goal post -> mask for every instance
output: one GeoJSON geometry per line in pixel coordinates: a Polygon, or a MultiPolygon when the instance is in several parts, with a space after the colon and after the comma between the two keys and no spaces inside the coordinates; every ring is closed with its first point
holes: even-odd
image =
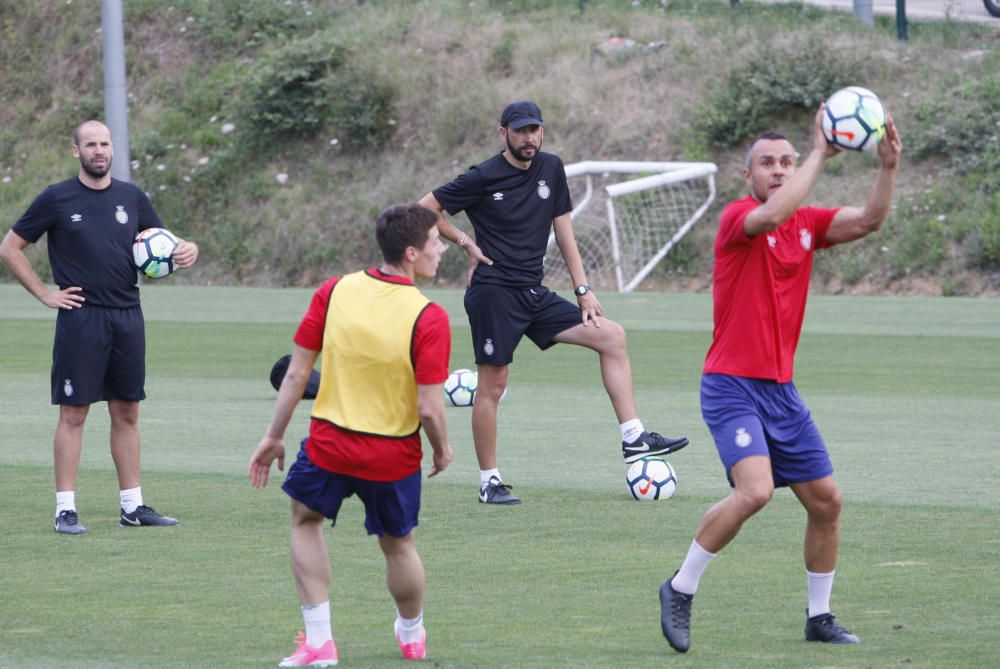
{"type": "MultiPolygon", "coordinates": [[[[574,235],[591,285],[597,288],[631,292],[645,279],[702,216],[715,199],[715,163],[607,161],[585,161],[565,166],[566,174],[576,206],[571,213],[574,235]]],[[[545,261],[545,276],[548,284],[571,280],[552,232],[550,236],[545,261]]]]}

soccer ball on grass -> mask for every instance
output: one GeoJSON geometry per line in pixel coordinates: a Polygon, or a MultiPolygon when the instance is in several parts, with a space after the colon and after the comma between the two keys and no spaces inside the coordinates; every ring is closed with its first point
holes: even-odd
{"type": "Polygon", "coordinates": [[[677,478],[673,467],[666,461],[658,458],[648,457],[633,462],[626,473],[626,480],[629,491],[636,500],[667,500],[675,493],[677,485],[677,478]]]}
{"type": "Polygon", "coordinates": [[[474,371],[467,369],[457,369],[451,372],[444,385],[445,401],[452,406],[459,407],[471,406],[474,401],[478,383],[478,374],[474,371]]]}
{"type": "Polygon", "coordinates": [[[162,278],[172,273],[175,268],[172,255],[180,243],[175,235],[163,228],[149,228],[139,232],[134,241],[133,248],[133,256],[136,267],[146,277],[152,279],[162,278]]]}
{"type": "MultiPolygon", "coordinates": [[[[445,401],[449,406],[460,407],[468,407],[473,405],[478,387],[478,372],[463,368],[454,370],[450,374],[444,385],[445,401]]],[[[508,388],[505,388],[499,400],[503,400],[506,396],[508,388]]]]}
{"type": "Polygon", "coordinates": [[[822,124],[823,133],[828,142],[844,149],[859,151],[874,151],[885,133],[886,125],[886,113],[882,104],[877,95],[868,89],[852,86],[837,91],[826,100],[822,124]]]}

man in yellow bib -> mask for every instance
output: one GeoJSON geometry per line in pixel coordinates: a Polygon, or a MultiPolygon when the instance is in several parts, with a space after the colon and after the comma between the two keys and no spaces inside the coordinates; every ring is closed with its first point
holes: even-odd
{"type": "Polygon", "coordinates": [[[426,658],[426,634],[423,624],[424,569],[412,537],[420,507],[422,449],[420,431],[422,426],[433,448],[432,477],[444,470],[454,457],[447,434],[443,394],[450,353],[450,328],[447,312],[422,295],[412,283],[416,277],[434,277],[445,246],[439,239],[436,214],[414,203],[386,208],[378,217],[374,230],[384,261],[381,267],[329,279],[318,289],[296,333],[291,361],[277,396],[273,417],[247,468],[253,487],[265,487],[272,462],[277,458],[279,471],[284,469],[284,434],[321,351],[321,381],[313,407],[309,432],[282,486],[291,499],[292,526],[291,555],[306,630],[294,652],[279,663],[280,667],[337,665],[338,655],[332,632],[329,596],[331,577],[329,559],[322,531],[324,518],[335,522],[343,500],[356,493],[366,508],[365,527],[370,535],[376,535],[386,559],[388,587],[398,609],[393,631],[404,659],[426,658]]]}

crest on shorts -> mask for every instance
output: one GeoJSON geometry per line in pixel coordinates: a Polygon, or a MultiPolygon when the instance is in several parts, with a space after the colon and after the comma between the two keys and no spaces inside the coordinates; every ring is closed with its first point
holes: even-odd
{"type": "Polygon", "coordinates": [[[488,356],[492,356],[495,351],[495,347],[492,338],[487,338],[484,343],[483,348],[484,353],[488,356]]]}
{"type": "Polygon", "coordinates": [[[743,426],[736,430],[734,441],[735,445],[740,448],[747,448],[752,442],[752,437],[743,426]]]}
{"type": "Polygon", "coordinates": [[[812,246],[812,236],[809,230],[801,229],[800,232],[800,242],[804,250],[809,251],[812,246]]]}
{"type": "Polygon", "coordinates": [[[549,187],[544,180],[538,181],[537,195],[542,199],[547,199],[551,196],[551,191],[549,187]]]}
{"type": "Polygon", "coordinates": [[[119,205],[116,207],[115,218],[117,222],[124,225],[128,222],[128,215],[123,206],[119,205]]]}
{"type": "Polygon", "coordinates": [[[74,390],[70,379],[65,379],[63,392],[66,397],[70,397],[74,394],[74,390]]]}

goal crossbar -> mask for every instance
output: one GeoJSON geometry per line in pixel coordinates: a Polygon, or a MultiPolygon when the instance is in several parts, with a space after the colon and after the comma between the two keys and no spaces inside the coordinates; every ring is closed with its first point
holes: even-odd
{"type": "MultiPolygon", "coordinates": [[[[620,292],[631,292],[643,281],[702,216],[714,200],[716,164],[709,163],[631,161],[585,161],[565,166],[566,174],[578,203],[571,213],[575,235],[591,283],[596,286],[616,288],[620,292]]],[[[555,236],[551,233],[546,261],[546,276],[549,281],[568,277],[568,271],[557,252],[555,236]]]]}

